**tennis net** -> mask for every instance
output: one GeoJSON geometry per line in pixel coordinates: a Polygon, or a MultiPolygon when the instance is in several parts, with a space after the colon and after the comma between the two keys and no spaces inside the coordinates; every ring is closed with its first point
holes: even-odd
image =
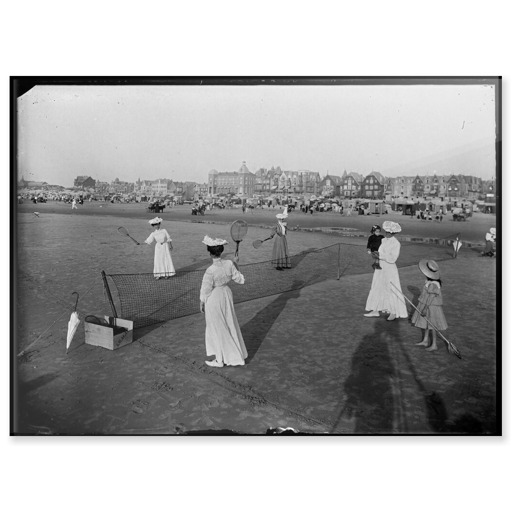
{"type": "MultiPolygon", "coordinates": [[[[307,250],[290,257],[292,268],[281,271],[276,271],[271,261],[240,265],[240,270],[245,278],[245,285],[230,284],[235,304],[295,290],[330,279],[337,279],[347,275],[361,274],[373,272],[371,265],[373,261],[367,254],[365,246],[346,243],[337,243],[320,249],[307,250]]],[[[116,308],[120,317],[133,321],[136,329],[199,312],[199,294],[205,268],[198,270],[177,270],[176,275],[165,279],[156,280],[153,273],[135,274],[106,274],[114,285],[112,296],[121,308],[116,308]]],[[[449,258],[450,249],[442,244],[433,244],[402,242],[400,257],[397,262],[398,267],[414,265],[422,258],[434,259],[438,261],[449,258]]],[[[109,285],[106,279],[104,284],[109,285]]]]}

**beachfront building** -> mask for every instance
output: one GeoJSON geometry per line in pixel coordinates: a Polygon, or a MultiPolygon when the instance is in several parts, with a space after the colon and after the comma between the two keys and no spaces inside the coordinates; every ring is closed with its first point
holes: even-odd
{"type": "Polygon", "coordinates": [[[490,180],[482,180],[482,191],[481,198],[487,198],[495,199],[497,191],[496,188],[496,183],[494,179],[490,180]]]}
{"type": "Polygon", "coordinates": [[[135,182],[134,187],[134,192],[143,196],[151,196],[152,192],[152,181],[150,180],[141,180],[140,178],[135,182]]]}
{"type": "Polygon", "coordinates": [[[412,196],[415,197],[423,197],[424,195],[424,184],[422,178],[421,179],[418,175],[413,179],[412,184],[412,196]]]}
{"type": "Polygon", "coordinates": [[[457,175],[452,175],[449,179],[447,185],[447,195],[448,199],[454,200],[463,197],[465,187],[464,185],[464,181],[461,175],[455,176],[457,175]]]}
{"type": "Polygon", "coordinates": [[[158,179],[152,181],[151,186],[151,197],[164,197],[168,195],[169,191],[169,186],[172,180],[168,179],[158,179]]]}
{"type": "Polygon", "coordinates": [[[465,197],[471,200],[473,199],[475,200],[482,196],[482,179],[474,176],[464,175],[463,178],[466,186],[465,197]]]}
{"type": "Polygon", "coordinates": [[[364,178],[361,185],[361,197],[369,199],[383,199],[385,194],[385,179],[383,175],[379,172],[373,171],[364,178]]]}
{"type": "Polygon", "coordinates": [[[224,195],[231,194],[243,196],[252,197],[255,192],[256,178],[255,174],[251,173],[248,168],[245,161],[237,171],[229,172],[220,172],[214,169],[210,170],[208,176],[208,195],[224,195]]]}
{"type": "Polygon", "coordinates": [[[401,176],[394,179],[393,186],[393,190],[392,197],[412,197],[413,191],[413,182],[415,178],[406,176],[401,176]]]}
{"type": "Polygon", "coordinates": [[[344,170],[340,187],[340,197],[347,198],[360,197],[361,185],[364,179],[363,175],[356,172],[352,172],[348,173],[344,170]]]}
{"type": "MultiPolygon", "coordinates": [[[[274,183],[274,176],[277,174],[274,168],[271,169],[261,168],[255,172],[255,194],[260,195],[267,196],[271,194],[274,183]]],[[[277,187],[277,183],[275,186],[277,187]]]]}
{"type": "Polygon", "coordinates": [[[319,173],[315,171],[301,170],[282,170],[279,166],[273,167],[269,169],[261,168],[256,171],[255,194],[267,196],[271,194],[278,195],[286,195],[291,194],[295,195],[312,194],[317,194],[319,190],[319,184],[321,180],[319,173]]]}
{"type": "Polygon", "coordinates": [[[47,182],[31,181],[27,181],[23,179],[23,176],[20,181],[18,183],[18,188],[21,189],[44,189],[48,186],[47,182]]]}
{"type": "Polygon", "coordinates": [[[423,195],[427,197],[446,197],[447,185],[449,177],[445,176],[438,176],[434,170],[434,175],[427,175],[422,177],[423,183],[423,195]]]}
{"type": "Polygon", "coordinates": [[[384,177],[384,182],[385,180],[384,187],[384,194],[383,198],[387,201],[391,201],[392,199],[393,190],[394,186],[394,182],[395,178],[384,177]]]}
{"type": "Polygon", "coordinates": [[[319,187],[321,179],[319,172],[315,171],[303,170],[297,171],[301,177],[302,182],[301,187],[299,193],[306,195],[319,195],[319,187]]]}
{"type": "Polygon", "coordinates": [[[202,199],[206,197],[208,193],[208,184],[206,183],[194,183],[193,186],[193,199],[196,200],[202,199]]]}
{"type": "Polygon", "coordinates": [[[107,182],[105,182],[97,180],[95,184],[95,194],[100,195],[98,196],[103,196],[107,195],[109,190],[110,184],[107,182]]]}
{"type": "Polygon", "coordinates": [[[96,180],[89,176],[77,176],[74,181],[74,187],[77,188],[81,188],[82,190],[91,189],[95,189],[96,184],[96,180]]]}
{"type": "Polygon", "coordinates": [[[343,181],[341,176],[332,175],[328,173],[319,183],[319,192],[321,196],[326,197],[331,197],[340,196],[340,190],[343,181]]]}
{"type": "Polygon", "coordinates": [[[134,183],[119,180],[117,177],[114,181],[112,181],[109,187],[108,192],[112,194],[125,194],[132,193],[134,189],[134,183]]]}

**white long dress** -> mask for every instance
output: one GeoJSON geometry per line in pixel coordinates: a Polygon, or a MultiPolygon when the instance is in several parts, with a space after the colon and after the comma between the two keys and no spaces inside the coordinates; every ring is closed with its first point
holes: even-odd
{"type": "Polygon", "coordinates": [[[404,299],[401,296],[401,288],[398,270],[395,263],[399,256],[401,244],[394,236],[389,238],[385,237],[382,241],[379,250],[379,262],[382,270],[374,270],[371,288],[366,303],[366,310],[377,311],[388,311],[392,314],[395,314],[397,318],[407,318],[408,314],[404,299]],[[391,284],[391,283],[397,288],[395,289],[391,284]]]}
{"type": "Polygon", "coordinates": [[[155,241],[154,268],[154,274],[155,278],[174,276],[176,274],[171,255],[168,242],[172,241],[166,229],[159,229],[152,232],[149,237],[144,242],[149,245],[155,241]]]}
{"type": "Polygon", "coordinates": [[[239,284],[244,284],[245,280],[243,275],[238,271],[231,260],[224,260],[220,259],[214,259],[212,264],[206,271],[203,277],[200,293],[200,300],[205,303],[205,309],[206,329],[205,336],[206,352],[208,356],[215,355],[217,361],[229,365],[244,365],[248,355],[235,312],[234,308],[232,291],[227,284],[232,280],[239,284]]]}

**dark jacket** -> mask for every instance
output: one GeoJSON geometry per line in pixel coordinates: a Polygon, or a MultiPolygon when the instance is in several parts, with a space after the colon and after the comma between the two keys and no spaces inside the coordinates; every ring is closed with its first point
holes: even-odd
{"type": "Polygon", "coordinates": [[[383,235],[377,235],[373,234],[368,238],[367,249],[368,249],[373,252],[378,250],[381,244],[381,242],[384,237],[383,235]]]}

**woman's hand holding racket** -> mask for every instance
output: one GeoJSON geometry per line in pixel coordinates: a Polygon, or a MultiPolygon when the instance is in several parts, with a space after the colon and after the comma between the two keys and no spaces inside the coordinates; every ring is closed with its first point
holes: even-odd
{"type": "Polygon", "coordinates": [[[118,232],[119,232],[123,235],[128,237],[134,242],[138,245],[142,245],[139,242],[129,235],[128,231],[123,227],[118,227],[118,232]]]}

